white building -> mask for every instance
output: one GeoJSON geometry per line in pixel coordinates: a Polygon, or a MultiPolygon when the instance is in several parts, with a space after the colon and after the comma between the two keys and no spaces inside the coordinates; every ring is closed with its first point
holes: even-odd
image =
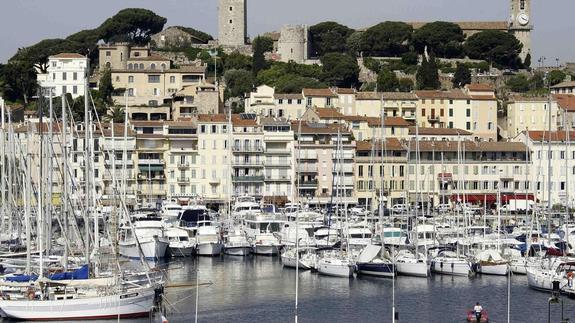
{"type": "Polygon", "coordinates": [[[84,95],[87,81],[85,77],[87,69],[89,71],[89,61],[87,57],[76,53],[62,53],[53,56],[49,56],[47,74],[37,74],[37,81],[42,88],[54,88],[53,95],[56,96],[60,96],[64,93],[70,93],[74,99],[84,95]]]}

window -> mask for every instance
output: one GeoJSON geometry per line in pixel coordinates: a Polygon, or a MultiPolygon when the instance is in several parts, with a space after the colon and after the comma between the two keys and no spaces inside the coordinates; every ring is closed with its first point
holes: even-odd
{"type": "Polygon", "coordinates": [[[134,95],[134,90],[135,89],[131,88],[129,89],[128,90],[128,96],[133,97],[134,95]]]}
{"type": "Polygon", "coordinates": [[[67,80],[67,73],[65,72],[62,73],[62,78],[63,80],[67,80]]]}
{"type": "Polygon", "coordinates": [[[471,130],[471,122],[466,122],[466,130],[471,130]]]}
{"type": "Polygon", "coordinates": [[[421,112],[422,117],[425,117],[426,116],[426,112],[425,109],[422,109],[422,114],[421,112]]]}
{"type": "Polygon", "coordinates": [[[176,76],[170,76],[170,83],[173,83],[171,84],[175,83],[176,78],[174,77],[176,76]]]}
{"type": "Polygon", "coordinates": [[[77,86],[73,86],[73,94],[77,94],[78,90],[77,92],[78,89],[77,86]]]}
{"type": "Polygon", "coordinates": [[[229,11],[233,11],[233,7],[231,5],[229,8],[229,11]]]}
{"type": "Polygon", "coordinates": [[[148,75],[148,83],[160,83],[160,75],[148,75]]]}
{"type": "Polygon", "coordinates": [[[158,96],[160,92],[158,88],[154,88],[153,90],[153,94],[154,96],[158,96]]]}
{"type": "Polygon", "coordinates": [[[74,72],[73,75],[73,80],[77,80],[77,72],[74,72]]]}
{"type": "Polygon", "coordinates": [[[466,109],[466,117],[471,117],[471,109],[466,109]]]}
{"type": "Polygon", "coordinates": [[[233,23],[232,19],[230,19],[229,22],[231,25],[233,23]]]}
{"type": "Polygon", "coordinates": [[[329,107],[331,106],[331,98],[327,97],[329,98],[326,98],[326,106],[329,107]]]}
{"type": "Polygon", "coordinates": [[[358,169],[359,177],[363,177],[363,167],[361,164],[358,169]]]}
{"type": "Polygon", "coordinates": [[[468,106],[471,102],[471,100],[467,100],[467,104],[468,106]]]}
{"type": "Polygon", "coordinates": [[[440,109],[440,116],[443,117],[444,117],[444,109],[440,109]]]}
{"type": "Polygon", "coordinates": [[[62,86],[62,93],[66,94],[67,92],[67,87],[66,86],[62,86]]]}
{"type": "Polygon", "coordinates": [[[520,0],[520,10],[525,10],[525,0],[520,0]]]}
{"type": "Polygon", "coordinates": [[[106,51],[106,57],[110,57],[111,55],[111,51],[106,51]]]}
{"type": "Polygon", "coordinates": [[[140,53],[138,52],[134,52],[134,57],[139,57],[140,55],[140,53]]]}
{"type": "Polygon", "coordinates": [[[156,100],[149,100],[148,103],[149,106],[154,107],[158,106],[158,101],[156,100]]]}
{"type": "Polygon", "coordinates": [[[133,64],[131,63],[128,64],[128,69],[131,70],[133,69],[133,64]]]}
{"type": "Polygon", "coordinates": [[[453,101],[451,98],[449,101],[450,106],[451,105],[453,105],[453,101]]]}
{"type": "Polygon", "coordinates": [[[493,130],[493,123],[492,122],[488,122],[488,130],[493,130]]]}
{"type": "Polygon", "coordinates": [[[306,105],[307,107],[311,107],[312,105],[312,99],[313,98],[309,97],[306,99],[306,105]]]}
{"type": "Polygon", "coordinates": [[[128,79],[128,83],[134,83],[134,76],[129,76],[128,79]]]}
{"type": "Polygon", "coordinates": [[[278,99],[278,103],[281,104],[283,104],[283,99],[278,99]]]}
{"type": "Polygon", "coordinates": [[[155,63],[151,63],[150,68],[151,70],[155,70],[156,68],[156,64],[155,63]]]}
{"type": "Polygon", "coordinates": [[[144,64],[142,63],[139,64],[139,69],[142,70],[144,69],[144,64]]]}
{"type": "Polygon", "coordinates": [[[120,76],[116,76],[116,82],[120,82],[120,76]]]}
{"type": "Polygon", "coordinates": [[[161,64],[161,69],[164,70],[166,69],[166,64],[164,63],[161,64]]]}

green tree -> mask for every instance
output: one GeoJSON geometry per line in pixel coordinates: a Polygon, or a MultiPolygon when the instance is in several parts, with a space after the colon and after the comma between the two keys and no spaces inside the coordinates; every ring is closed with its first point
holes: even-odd
{"type": "Polygon", "coordinates": [[[252,70],[255,77],[261,70],[265,69],[267,65],[264,54],[269,51],[273,50],[273,41],[268,37],[258,36],[253,40],[252,45],[253,51],[252,66],[252,70]]]}
{"type": "Polygon", "coordinates": [[[523,45],[511,34],[506,32],[493,30],[486,30],[473,35],[468,38],[464,45],[464,50],[468,58],[485,60],[492,63],[497,67],[502,68],[510,68],[514,69],[519,68],[523,65],[519,56],[523,45]]]}
{"type": "Polygon", "coordinates": [[[286,74],[278,79],[275,83],[275,89],[277,93],[301,93],[303,88],[325,88],[327,85],[321,82],[316,79],[308,77],[304,77],[292,74],[286,74]]]}
{"type": "Polygon", "coordinates": [[[235,51],[225,57],[224,66],[225,70],[238,69],[251,70],[252,64],[252,58],[248,56],[244,55],[243,55],[237,51],[235,51]]]}
{"type": "Polygon", "coordinates": [[[11,101],[19,101],[27,105],[29,104],[29,98],[37,94],[36,91],[37,87],[36,78],[36,73],[33,66],[25,61],[14,61],[2,66],[0,70],[1,78],[3,85],[3,94],[5,98],[11,101]]]}
{"type": "Polygon", "coordinates": [[[376,25],[366,30],[363,35],[362,50],[366,55],[373,56],[398,56],[407,51],[409,46],[407,45],[411,38],[413,27],[403,22],[392,22],[388,21],[376,25]]]}
{"type": "Polygon", "coordinates": [[[245,93],[248,93],[252,91],[254,84],[254,79],[253,75],[250,71],[242,70],[229,70],[225,72],[224,77],[226,85],[225,96],[226,98],[230,98],[237,97],[243,98],[245,93]]]}
{"type": "Polygon", "coordinates": [[[99,93],[103,100],[107,103],[111,103],[112,101],[112,97],[114,90],[112,83],[111,70],[109,69],[105,69],[100,79],[99,88],[99,93]]]}
{"type": "Polygon", "coordinates": [[[414,83],[411,79],[407,78],[402,78],[400,79],[399,80],[399,91],[402,92],[411,92],[414,88],[414,83]]]}
{"type": "Polygon", "coordinates": [[[461,43],[464,41],[465,37],[460,26],[450,22],[437,21],[435,22],[429,23],[414,31],[412,41],[415,48],[422,54],[426,46],[431,51],[437,56],[448,58],[460,57],[462,53],[462,48],[461,43]]]}
{"type": "Polygon", "coordinates": [[[558,84],[564,81],[567,76],[563,71],[559,70],[553,70],[547,74],[549,75],[547,76],[551,86],[558,84]]]}
{"type": "Polygon", "coordinates": [[[424,56],[422,63],[418,69],[416,76],[417,88],[421,90],[435,90],[440,88],[441,84],[439,80],[439,76],[437,64],[435,57],[431,56],[430,55],[429,59],[424,56]]]}
{"type": "Polygon", "coordinates": [[[356,57],[361,55],[361,53],[363,46],[363,34],[362,32],[358,32],[356,31],[349,36],[346,41],[346,46],[348,53],[352,56],[356,57]]]}
{"type": "Polygon", "coordinates": [[[352,35],[354,31],[348,27],[332,21],[327,21],[311,26],[309,30],[313,52],[316,57],[320,57],[328,53],[334,53],[332,52],[342,53],[346,51],[346,43],[348,38],[352,35]]]}
{"type": "Polygon", "coordinates": [[[124,108],[119,106],[113,106],[108,109],[107,113],[103,116],[102,120],[105,122],[122,123],[125,121],[125,115],[124,108]]]}
{"type": "Polygon", "coordinates": [[[197,39],[204,43],[208,43],[211,40],[213,40],[213,37],[211,35],[196,29],[189,27],[177,26],[173,27],[181,30],[193,36],[197,39]]]}
{"type": "Polygon", "coordinates": [[[346,88],[355,87],[358,83],[359,71],[359,67],[356,59],[346,54],[334,53],[328,53],[321,58],[321,61],[323,68],[321,80],[331,86],[346,87],[346,88]]]}
{"type": "Polygon", "coordinates": [[[136,44],[147,44],[150,40],[151,35],[162,31],[167,19],[156,14],[150,10],[138,8],[128,8],[120,11],[112,17],[107,19],[98,29],[101,34],[102,39],[107,42],[122,41],[127,41],[136,44]]]}
{"type": "Polygon", "coordinates": [[[531,62],[532,58],[530,53],[527,53],[527,54],[523,63],[524,67],[524,68],[529,69],[531,68],[531,62]]]}
{"type": "Polygon", "coordinates": [[[42,73],[46,73],[48,66],[48,58],[50,56],[65,52],[69,52],[85,54],[88,50],[80,43],[63,39],[47,39],[41,41],[34,45],[19,49],[15,55],[8,62],[19,62],[28,65],[32,65],[42,73]]]}
{"type": "Polygon", "coordinates": [[[455,88],[461,88],[465,86],[466,85],[471,83],[471,71],[463,64],[459,64],[458,62],[457,67],[454,76],[452,80],[453,86],[455,88]]]}
{"type": "Polygon", "coordinates": [[[519,74],[511,77],[506,81],[506,86],[513,92],[518,92],[523,93],[529,91],[530,87],[530,81],[525,74],[519,74]]]}
{"type": "Polygon", "coordinates": [[[378,91],[385,92],[390,92],[397,91],[399,87],[399,81],[395,73],[389,70],[384,68],[379,73],[377,79],[377,87],[378,91]]]}
{"type": "Polygon", "coordinates": [[[419,58],[417,53],[412,51],[411,51],[403,54],[402,54],[401,58],[401,62],[406,65],[416,65],[418,64],[418,60],[419,58]]]}
{"type": "Polygon", "coordinates": [[[545,74],[542,72],[535,72],[530,79],[530,90],[535,91],[541,90],[546,88],[545,79],[545,74]]]}

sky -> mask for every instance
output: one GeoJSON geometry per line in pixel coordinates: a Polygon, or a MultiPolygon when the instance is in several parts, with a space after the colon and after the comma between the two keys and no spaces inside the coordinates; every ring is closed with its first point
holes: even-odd
{"type": "MultiPolygon", "coordinates": [[[[0,20],[0,62],[4,63],[15,53],[18,48],[28,46],[47,38],[62,38],[79,30],[97,27],[107,18],[124,8],[136,7],[149,9],[168,19],[167,26],[178,25],[193,27],[217,36],[217,0],[99,0],[95,1],[81,0],[2,0],[0,20]]],[[[509,1],[505,0],[321,0],[248,0],[248,32],[251,37],[269,31],[279,30],[283,24],[305,23],[310,24],[330,20],[336,21],[354,28],[369,26],[386,20],[407,21],[478,21],[507,20],[509,15],[509,1]]],[[[557,57],[562,62],[575,62],[575,52],[571,43],[575,22],[572,15],[575,10],[575,0],[533,0],[531,22],[536,26],[532,35],[533,61],[543,56],[547,58],[547,65],[555,65],[557,57]]]]}

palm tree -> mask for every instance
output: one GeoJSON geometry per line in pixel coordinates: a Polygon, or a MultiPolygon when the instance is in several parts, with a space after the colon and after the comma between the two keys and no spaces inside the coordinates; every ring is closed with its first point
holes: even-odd
{"type": "Polygon", "coordinates": [[[124,121],[125,116],[124,109],[125,108],[117,106],[113,106],[109,108],[107,113],[103,118],[105,122],[123,123],[124,121]]]}

